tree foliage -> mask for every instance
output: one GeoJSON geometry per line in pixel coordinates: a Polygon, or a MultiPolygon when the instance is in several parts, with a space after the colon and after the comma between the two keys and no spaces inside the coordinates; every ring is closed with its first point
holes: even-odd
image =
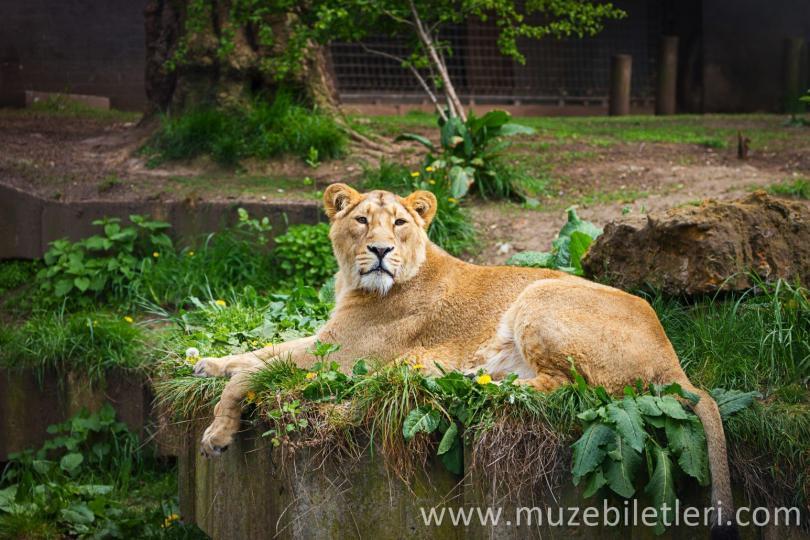
{"type": "Polygon", "coordinates": [[[302,67],[310,46],[326,44],[334,40],[361,42],[372,33],[403,39],[409,53],[402,57],[364,47],[366,51],[394,60],[410,70],[442,116],[466,118],[466,112],[457,95],[446,65],[446,58],[453,54],[450,42],[444,38],[447,27],[473,20],[493,23],[498,32],[497,45],[501,53],[523,64],[526,60],[519,48],[519,39],[532,39],[592,36],[601,30],[605,20],[624,17],[625,13],[608,2],[589,0],[529,0],[522,2],[503,0],[408,0],[404,2],[388,0],[315,0],[304,2],[289,0],[189,0],[183,33],[171,64],[183,63],[200,31],[215,17],[221,30],[216,50],[220,60],[238,53],[236,28],[248,28],[247,37],[262,52],[259,69],[281,81],[288,78],[302,67]],[[284,32],[279,32],[279,21],[283,21],[284,32]]]}

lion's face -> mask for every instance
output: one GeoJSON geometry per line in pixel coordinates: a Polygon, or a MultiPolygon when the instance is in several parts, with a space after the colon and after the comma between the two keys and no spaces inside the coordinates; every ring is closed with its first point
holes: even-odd
{"type": "Polygon", "coordinates": [[[404,282],[415,276],[425,259],[426,246],[429,242],[426,231],[436,211],[436,198],[431,192],[417,191],[404,198],[386,191],[375,191],[363,194],[344,184],[332,184],[324,192],[325,211],[331,221],[330,238],[345,283],[350,287],[385,295],[395,283],[404,282]]]}

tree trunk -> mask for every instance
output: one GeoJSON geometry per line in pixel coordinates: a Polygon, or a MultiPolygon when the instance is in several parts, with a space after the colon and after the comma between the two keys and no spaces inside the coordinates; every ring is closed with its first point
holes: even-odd
{"type": "Polygon", "coordinates": [[[282,80],[262,68],[262,63],[281,53],[289,35],[289,14],[280,15],[269,21],[276,39],[272,48],[260,46],[257,42],[253,28],[248,25],[235,26],[228,16],[231,6],[229,0],[216,0],[209,3],[210,7],[202,24],[183,39],[190,0],[149,0],[145,9],[146,59],[145,88],[149,104],[148,117],[158,112],[174,113],[203,104],[226,107],[244,105],[256,94],[274,95],[280,86],[290,89],[307,105],[338,114],[338,97],[329,67],[327,49],[313,45],[301,69],[282,80]],[[233,43],[233,49],[226,55],[219,54],[220,39],[226,32],[233,43]],[[184,43],[186,50],[181,61],[174,62],[176,52],[184,43]]]}

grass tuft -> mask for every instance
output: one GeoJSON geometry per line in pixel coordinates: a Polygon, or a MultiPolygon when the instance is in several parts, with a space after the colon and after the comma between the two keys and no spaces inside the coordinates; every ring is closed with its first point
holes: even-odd
{"type": "Polygon", "coordinates": [[[258,97],[246,108],[229,110],[211,107],[201,107],[186,111],[178,117],[164,117],[160,129],[144,149],[146,153],[153,156],[152,163],[209,155],[216,161],[225,165],[234,165],[246,158],[268,159],[284,155],[294,155],[304,159],[311,159],[313,155],[319,160],[336,158],[343,155],[346,145],[346,135],[331,117],[316,111],[312,111],[296,103],[288,93],[280,92],[272,101],[258,97]]]}

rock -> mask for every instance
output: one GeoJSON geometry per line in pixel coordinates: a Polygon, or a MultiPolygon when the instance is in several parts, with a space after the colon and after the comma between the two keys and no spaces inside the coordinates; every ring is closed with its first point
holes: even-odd
{"type": "Polygon", "coordinates": [[[582,262],[586,275],[595,280],[627,290],[635,290],[649,285],[668,294],[699,294],[720,291],[741,291],[756,285],[751,273],[769,281],[779,278],[810,284],[810,207],[802,202],[773,198],[760,190],[742,199],[728,202],[708,200],[701,205],[676,208],[646,216],[627,217],[608,224],[603,233],[593,244],[582,262]]]}

